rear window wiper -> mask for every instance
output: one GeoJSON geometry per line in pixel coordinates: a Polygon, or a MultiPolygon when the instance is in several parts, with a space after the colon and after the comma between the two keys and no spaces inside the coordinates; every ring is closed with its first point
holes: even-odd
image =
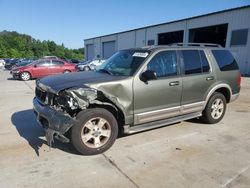
{"type": "Polygon", "coordinates": [[[98,72],[101,72],[109,74],[109,75],[113,75],[114,74],[109,71],[105,69],[99,69],[98,72]]]}

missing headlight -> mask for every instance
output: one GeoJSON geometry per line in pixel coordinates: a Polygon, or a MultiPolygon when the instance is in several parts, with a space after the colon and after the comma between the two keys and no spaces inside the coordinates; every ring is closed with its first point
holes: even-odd
{"type": "Polygon", "coordinates": [[[57,104],[57,106],[63,108],[61,109],[68,111],[66,110],[72,109],[70,110],[74,110],[78,108],[79,108],[78,102],[73,98],[67,95],[60,95],[56,97],[55,100],[55,104],[57,104]]]}

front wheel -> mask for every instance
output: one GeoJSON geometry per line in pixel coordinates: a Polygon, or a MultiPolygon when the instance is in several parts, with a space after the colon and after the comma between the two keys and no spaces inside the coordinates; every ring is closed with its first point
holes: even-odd
{"type": "Polygon", "coordinates": [[[84,69],[84,71],[90,71],[91,70],[89,66],[85,66],[84,69]]]}
{"type": "Polygon", "coordinates": [[[210,97],[210,98],[204,111],[203,110],[203,115],[201,118],[201,120],[205,123],[211,124],[218,123],[224,116],[226,109],[226,100],[224,95],[220,93],[216,92],[210,97]]]}
{"type": "Polygon", "coordinates": [[[76,118],[78,122],[75,126],[72,127],[71,137],[71,141],[73,145],[81,154],[88,155],[93,155],[102,153],[109,149],[112,146],[116,139],[118,134],[118,125],[116,120],[112,113],[104,109],[100,108],[95,108],[93,109],[87,109],[79,113],[76,118]]]}
{"type": "Polygon", "coordinates": [[[20,76],[21,80],[26,81],[30,80],[31,78],[31,76],[29,72],[23,72],[23,74],[22,72],[20,76]]]}

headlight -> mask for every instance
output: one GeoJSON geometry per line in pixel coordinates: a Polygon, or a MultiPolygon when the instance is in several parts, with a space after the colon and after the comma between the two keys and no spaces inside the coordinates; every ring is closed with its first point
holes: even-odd
{"type": "Polygon", "coordinates": [[[21,72],[18,70],[13,70],[12,73],[17,74],[21,72]]]}

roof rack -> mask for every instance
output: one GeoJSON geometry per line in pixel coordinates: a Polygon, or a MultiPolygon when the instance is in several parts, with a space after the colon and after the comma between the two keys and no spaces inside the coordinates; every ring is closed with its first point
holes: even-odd
{"type": "Polygon", "coordinates": [[[191,47],[193,46],[196,47],[217,47],[221,48],[222,46],[220,44],[206,43],[173,43],[168,46],[181,46],[186,47],[184,46],[189,47],[187,46],[191,47]]]}

